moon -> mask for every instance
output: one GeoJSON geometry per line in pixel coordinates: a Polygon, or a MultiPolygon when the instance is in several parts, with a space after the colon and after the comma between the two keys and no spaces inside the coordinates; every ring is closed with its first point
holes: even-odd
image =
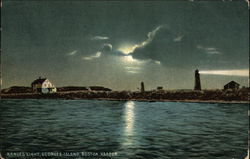
{"type": "Polygon", "coordinates": [[[122,53],[127,54],[132,53],[137,46],[138,45],[124,45],[119,48],[118,49],[118,50],[124,52],[122,53]]]}

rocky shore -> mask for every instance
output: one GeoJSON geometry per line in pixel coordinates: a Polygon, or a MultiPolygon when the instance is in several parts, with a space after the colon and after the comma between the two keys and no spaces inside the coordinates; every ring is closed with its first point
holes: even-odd
{"type": "Polygon", "coordinates": [[[148,91],[141,93],[142,92],[120,91],[70,91],[53,93],[49,94],[29,93],[1,93],[1,98],[4,99],[86,99],[91,100],[89,99],[106,100],[126,100],[147,101],[151,102],[158,101],[165,101],[188,102],[194,102],[225,103],[249,103],[249,89],[240,89],[238,90],[212,90],[192,91],[194,90],[187,91],[179,90],[173,91],[175,90],[163,91],[148,91]]]}

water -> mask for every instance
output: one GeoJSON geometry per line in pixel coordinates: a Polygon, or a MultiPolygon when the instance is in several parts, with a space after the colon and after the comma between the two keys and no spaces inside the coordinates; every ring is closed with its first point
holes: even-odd
{"type": "MultiPolygon", "coordinates": [[[[0,109],[1,127],[1,154],[7,158],[12,158],[5,155],[9,152],[95,152],[99,153],[103,152],[112,152],[114,155],[105,158],[124,159],[135,159],[139,158],[152,159],[181,159],[185,158],[200,159],[241,159],[246,156],[247,147],[248,115],[247,117],[248,104],[215,104],[160,102],[134,102],[82,100],[2,100],[0,109]]],[[[75,158],[92,158],[94,157],[79,156],[75,158]]],[[[64,158],[63,157],[46,157],[49,158],[64,158]]],[[[73,159],[75,157],[64,157],[73,159]]],[[[99,156],[101,159],[106,157],[99,156]]]]}

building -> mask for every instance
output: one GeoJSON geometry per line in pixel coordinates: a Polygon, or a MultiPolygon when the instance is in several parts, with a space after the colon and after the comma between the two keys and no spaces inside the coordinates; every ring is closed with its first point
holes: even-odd
{"type": "Polygon", "coordinates": [[[57,91],[56,87],[46,78],[43,78],[39,77],[39,78],[35,80],[31,83],[32,91],[38,93],[53,93],[57,91]]]}
{"type": "Polygon", "coordinates": [[[195,69],[195,83],[194,90],[201,90],[201,87],[200,76],[198,68],[196,71],[195,69]]]}
{"type": "Polygon", "coordinates": [[[224,90],[229,89],[239,89],[240,84],[236,83],[238,82],[232,81],[228,83],[229,84],[224,85],[224,90]]]}
{"type": "Polygon", "coordinates": [[[158,86],[157,88],[158,92],[159,90],[163,90],[163,87],[162,86],[158,86]]]}
{"type": "Polygon", "coordinates": [[[144,93],[145,92],[144,83],[145,82],[141,82],[141,93],[144,93]]]}

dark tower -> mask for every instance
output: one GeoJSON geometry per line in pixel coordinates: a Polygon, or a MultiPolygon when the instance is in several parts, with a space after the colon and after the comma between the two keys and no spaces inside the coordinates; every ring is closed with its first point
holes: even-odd
{"type": "Polygon", "coordinates": [[[141,93],[144,93],[145,89],[144,88],[144,82],[141,82],[141,93]]]}
{"type": "Polygon", "coordinates": [[[194,90],[201,90],[201,87],[200,76],[198,68],[196,71],[195,69],[195,83],[194,90]]]}

